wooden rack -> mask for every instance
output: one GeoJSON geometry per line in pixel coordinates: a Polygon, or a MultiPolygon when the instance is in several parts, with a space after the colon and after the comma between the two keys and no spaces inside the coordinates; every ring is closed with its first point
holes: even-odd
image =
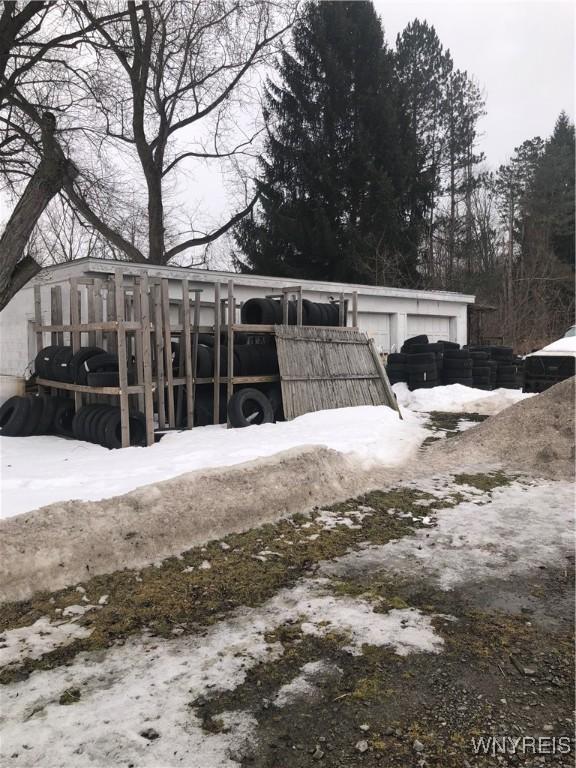
{"type": "MultiPolygon", "coordinates": [[[[249,325],[238,322],[237,313],[241,306],[235,297],[233,279],[225,285],[215,283],[213,302],[201,300],[202,289],[191,287],[188,279],[181,280],[180,297],[170,296],[169,288],[175,284],[166,278],[151,279],[145,274],[131,272],[127,269],[117,269],[111,276],[72,278],[67,282],[69,322],[64,322],[63,286],[59,284],[50,287],[49,325],[43,323],[41,286],[34,287],[35,311],[34,329],[37,352],[45,346],[48,334],[52,345],[69,343],[75,353],[83,345],[98,346],[119,356],[119,385],[115,387],[94,387],[40,378],[36,380],[40,390],[73,392],[76,411],[86,402],[102,399],[118,403],[120,408],[122,447],[130,446],[130,409],[136,408],[144,413],[146,425],[146,445],[152,445],[155,440],[155,426],[160,430],[172,429],[185,421],[187,428],[193,428],[196,385],[211,384],[213,388],[213,423],[219,423],[221,387],[226,386],[227,400],[231,397],[236,385],[280,382],[279,375],[255,376],[234,376],[235,333],[275,334],[275,325],[249,325]],[[214,368],[212,377],[198,378],[196,372],[198,337],[202,333],[214,334],[214,368]],[[227,375],[221,376],[221,332],[227,333],[227,375]],[[173,375],[172,342],[179,339],[180,357],[178,375],[173,375]],[[213,311],[213,324],[201,325],[201,309],[213,311]],[[129,364],[134,366],[136,382],[128,385],[129,364]]],[[[281,299],[284,325],[288,323],[290,294],[296,301],[296,325],[302,325],[302,286],[290,286],[268,297],[281,299]]],[[[342,327],[345,323],[347,300],[342,292],[339,297],[339,320],[342,327]]],[[[357,328],[357,295],[355,291],[351,296],[353,328],[357,328]]]]}

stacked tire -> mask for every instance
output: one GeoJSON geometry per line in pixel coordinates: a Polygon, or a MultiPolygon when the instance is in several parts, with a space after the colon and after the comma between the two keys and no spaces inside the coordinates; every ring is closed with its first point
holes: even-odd
{"type": "Polygon", "coordinates": [[[472,375],[474,388],[489,390],[492,388],[492,368],[489,364],[490,360],[489,352],[471,350],[470,355],[472,362],[472,375]]]}
{"type": "MultiPolygon", "coordinates": [[[[35,358],[35,372],[38,378],[93,387],[118,386],[119,382],[119,365],[117,356],[106,352],[98,347],[82,347],[74,354],[71,346],[52,345],[41,350],[35,358]]],[[[129,370],[129,379],[132,380],[132,372],[129,370]]]]}
{"type": "Polygon", "coordinates": [[[474,355],[482,353],[487,356],[486,362],[487,366],[490,370],[490,388],[508,388],[512,389],[521,387],[522,367],[522,360],[513,354],[513,348],[499,345],[486,345],[470,347],[470,353],[474,355]]]}
{"type": "Polygon", "coordinates": [[[390,353],[387,358],[386,367],[386,373],[391,384],[408,381],[408,371],[407,369],[408,355],[404,353],[390,353]]]}
{"type": "Polygon", "coordinates": [[[458,384],[471,387],[473,386],[473,372],[472,374],[473,361],[468,350],[448,349],[444,352],[442,381],[445,385],[458,384]]]}
{"type": "Polygon", "coordinates": [[[52,397],[45,395],[23,397],[14,396],[0,406],[0,436],[23,437],[37,435],[54,434],[69,437],[73,436],[72,423],[74,416],[74,401],[70,399],[52,397]]]}
{"type": "MultiPolygon", "coordinates": [[[[271,325],[283,323],[283,312],[282,303],[278,300],[262,298],[252,298],[243,303],[241,310],[242,323],[252,325],[271,325]]],[[[335,327],[339,326],[340,309],[339,304],[316,302],[302,299],[302,324],[306,326],[324,326],[335,327]]],[[[289,300],[288,305],[288,324],[294,326],[297,322],[297,301],[289,300]]],[[[344,320],[346,323],[346,311],[344,320]]]]}
{"type": "Polygon", "coordinates": [[[438,372],[437,360],[435,352],[416,352],[409,355],[406,365],[408,380],[408,386],[410,390],[425,388],[432,388],[438,385],[439,381],[438,372]]]}
{"type": "MultiPolygon", "coordinates": [[[[117,449],[122,447],[121,414],[119,407],[105,404],[89,404],[79,409],[74,416],[72,422],[72,433],[76,439],[99,444],[110,449],[117,449]]],[[[133,410],[129,415],[130,445],[146,445],[146,427],[144,414],[133,410]]]]}

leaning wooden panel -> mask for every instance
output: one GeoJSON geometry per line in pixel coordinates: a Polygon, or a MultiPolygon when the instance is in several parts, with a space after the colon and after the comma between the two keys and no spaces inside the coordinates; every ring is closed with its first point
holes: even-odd
{"type": "Polygon", "coordinates": [[[275,327],[276,341],[285,417],[289,420],[305,413],[321,410],[364,405],[386,405],[397,408],[395,399],[381,367],[377,364],[370,341],[365,333],[352,328],[318,327],[304,327],[281,325],[275,327]]]}

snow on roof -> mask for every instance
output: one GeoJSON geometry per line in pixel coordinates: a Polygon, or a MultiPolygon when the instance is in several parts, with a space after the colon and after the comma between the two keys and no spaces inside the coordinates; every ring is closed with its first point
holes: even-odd
{"type": "Polygon", "coordinates": [[[533,356],[576,356],[576,336],[570,336],[568,337],[564,337],[555,341],[536,352],[530,354],[528,357],[533,356]]]}

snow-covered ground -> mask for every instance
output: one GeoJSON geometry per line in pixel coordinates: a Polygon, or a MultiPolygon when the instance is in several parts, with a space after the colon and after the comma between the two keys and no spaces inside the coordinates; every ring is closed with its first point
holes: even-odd
{"type": "MultiPolygon", "coordinates": [[[[442,623],[458,620],[449,614],[425,613],[412,607],[380,611],[368,595],[359,597],[334,595],[327,577],[360,568],[373,574],[384,568],[437,584],[443,589],[521,574],[559,563],[573,550],[570,534],[572,523],[571,487],[566,483],[528,484],[523,479],[489,494],[472,487],[458,486],[466,500],[454,508],[426,512],[432,525],[383,546],[371,546],[320,567],[320,576],[303,578],[295,586],[281,590],[261,607],[241,609],[204,632],[165,640],[145,634],[100,653],[81,654],[70,664],[46,671],[36,671],[27,679],[4,686],[0,723],[2,759],[16,755],[15,766],[106,766],[134,764],[140,766],[196,766],[204,768],[233,768],[241,763],[244,746],[258,740],[258,722],[251,710],[230,708],[217,716],[224,728],[214,734],[205,730],[194,702],[239,688],[255,665],[280,659],[286,650],[280,641],[270,641],[268,633],[288,622],[298,622],[303,634],[324,636],[337,631],[350,655],[361,656],[368,646],[385,646],[398,655],[433,653],[431,664],[438,664],[445,649],[441,631],[442,623]],[[77,697],[73,706],[60,706],[60,697],[67,692],[77,697]]],[[[37,623],[31,626],[25,643],[25,628],[6,631],[3,639],[13,659],[24,658],[59,644],[66,644],[76,633],[76,615],[57,625],[42,624],[43,639],[39,640],[37,623]]],[[[327,658],[302,665],[296,676],[273,692],[267,703],[281,709],[296,698],[316,696],[316,683],[341,671],[327,658]]],[[[340,514],[326,510],[321,518],[325,531],[347,523],[340,514]]],[[[445,478],[437,477],[426,486],[436,499],[450,492],[445,478]]],[[[372,514],[369,507],[359,507],[353,524],[372,514]]]]}
{"type": "Polygon", "coordinates": [[[459,384],[454,384],[427,389],[409,390],[407,384],[401,382],[392,386],[401,407],[418,412],[429,412],[433,411],[478,413],[486,415],[493,415],[521,400],[534,396],[517,389],[511,389],[501,388],[489,391],[469,387],[459,384]]]}
{"type": "Polygon", "coordinates": [[[210,426],[166,434],[155,446],[111,451],[98,445],[50,436],[16,438],[0,437],[2,469],[2,518],[22,513],[53,502],[75,499],[96,500],[122,494],[142,486],[175,477],[191,471],[235,465],[294,448],[309,446],[324,446],[345,454],[352,454],[366,461],[393,465],[403,463],[421,443],[426,435],[422,416],[407,411],[402,421],[395,411],[387,407],[362,406],[307,414],[291,421],[230,430],[223,426],[210,426]]]}
{"type": "Polygon", "coordinates": [[[427,436],[421,411],[440,411],[494,413],[527,396],[516,390],[501,389],[490,392],[454,385],[409,392],[405,384],[398,384],[393,387],[403,411],[403,421],[391,408],[367,406],[332,410],[307,414],[292,421],[231,430],[223,426],[212,426],[167,434],[155,446],[112,451],[94,444],[51,436],[39,436],[22,438],[0,437],[2,490],[0,517],[7,517],[33,510],[50,503],[75,499],[96,501],[129,492],[141,486],[172,478],[191,471],[229,466],[272,455],[288,449],[310,446],[324,446],[345,454],[352,454],[368,464],[397,465],[404,463],[427,436]]]}

